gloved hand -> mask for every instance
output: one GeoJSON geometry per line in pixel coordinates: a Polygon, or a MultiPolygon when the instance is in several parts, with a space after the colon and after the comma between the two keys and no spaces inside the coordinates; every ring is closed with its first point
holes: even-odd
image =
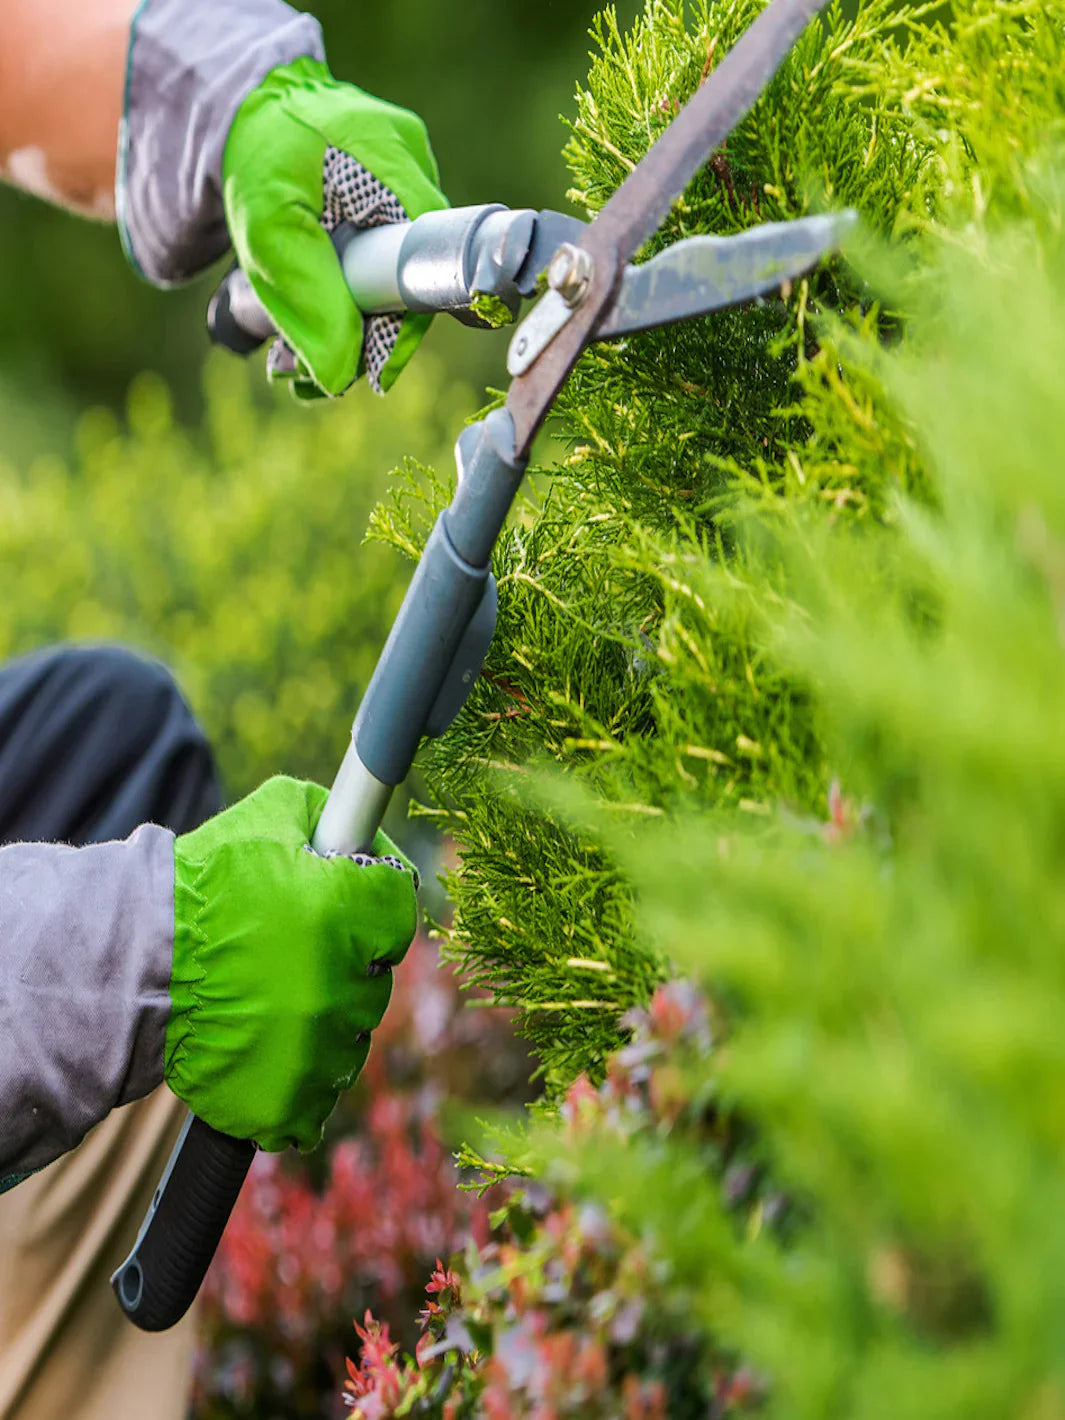
{"type": "Polygon", "coordinates": [[[446,206],[424,124],[413,113],[373,98],[354,86],[336,81],[322,62],[303,57],[271,71],[244,99],[232,124],[223,155],[223,198],[229,232],[240,264],[283,337],[272,349],[267,368],[273,377],[293,377],[298,394],[341,394],[364,368],[375,390],[387,390],[415,351],[432,318],[422,314],[362,318],[348,292],[328,233],[345,220],[363,229],[401,221],[446,206]]]}
{"type": "Polygon", "coordinates": [[[173,1091],[206,1123],[237,1138],[251,1138],[266,1150],[315,1147],[340,1092],[353,1082],[366,1060],[371,1030],[379,1024],[391,993],[391,970],[405,955],[416,928],[416,872],[381,832],[370,856],[324,858],[307,846],[328,795],[320,786],[276,777],[238,804],[175,841],[174,949],[164,1075],[173,1091]]]}
{"type": "Polygon", "coordinates": [[[419,316],[374,319],[364,325],[344,284],[327,232],[345,218],[360,226],[382,225],[446,206],[423,124],[414,116],[333,79],[325,64],[321,30],[313,17],[278,0],[140,0],[131,22],[124,115],[121,125],[116,203],[124,249],[135,268],[155,285],[174,286],[203,270],[233,245],[257,292],[287,340],[270,361],[275,373],[295,375],[299,393],[340,394],[364,367],[376,388],[387,389],[415,349],[428,322],[419,316]]]}

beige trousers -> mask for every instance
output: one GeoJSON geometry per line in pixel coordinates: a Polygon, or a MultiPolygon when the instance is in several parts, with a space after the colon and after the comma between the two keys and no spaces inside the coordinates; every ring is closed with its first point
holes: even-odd
{"type": "Polygon", "coordinates": [[[187,1413],[196,1323],[192,1315],[168,1333],[150,1337],[133,1328],[121,1313],[109,1286],[109,1275],[128,1253],[185,1115],[185,1108],[164,1086],[147,1099],[113,1112],[76,1150],[0,1198],[0,1420],[184,1420],[187,1413]]]}

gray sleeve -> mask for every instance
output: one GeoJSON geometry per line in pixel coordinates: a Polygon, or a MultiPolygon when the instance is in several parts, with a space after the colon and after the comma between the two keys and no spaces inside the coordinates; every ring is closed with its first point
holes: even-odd
{"type": "Polygon", "coordinates": [[[114,1107],[143,1096],[162,1081],[173,943],[173,834],[147,825],[123,842],[76,848],[54,845],[18,844],[0,849],[0,1175],[29,1173],[71,1148],[114,1107]]]}
{"type": "Polygon", "coordinates": [[[132,24],[124,115],[120,137],[116,197],[119,225],[127,256],[138,271],[155,285],[170,286],[190,278],[225,252],[230,245],[222,206],[221,175],[223,150],[235,113],[246,95],[271,69],[300,57],[325,58],[318,21],[277,0],[142,0],[132,24]]]}

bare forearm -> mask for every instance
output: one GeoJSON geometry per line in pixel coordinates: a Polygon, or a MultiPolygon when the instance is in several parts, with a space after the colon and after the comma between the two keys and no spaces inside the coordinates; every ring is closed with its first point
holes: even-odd
{"type": "Polygon", "coordinates": [[[4,180],[65,206],[102,219],[114,218],[114,179],[129,33],[137,0],[0,0],[0,174],[4,180]]]}

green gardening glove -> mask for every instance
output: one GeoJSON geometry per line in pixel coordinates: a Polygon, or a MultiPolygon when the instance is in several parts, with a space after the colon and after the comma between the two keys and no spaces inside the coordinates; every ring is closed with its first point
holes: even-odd
{"type": "Polygon", "coordinates": [[[351,299],[328,233],[345,220],[364,228],[410,219],[448,205],[438,186],[438,172],[423,122],[412,113],[373,98],[354,86],[336,81],[323,63],[305,57],[273,70],[242,102],[229,132],[223,157],[223,196],[228,230],[239,261],[255,291],[283,337],[271,352],[267,366],[273,377],[292,377],[298,394],[341,394],[365,368],[374,389],[386,392],[415,351],[432,318],[422,314],[370,317],[365,322],[351,299]]]}
{"type": "Polygon", "coordinates": [[[206,1124],[235,1137],[253,1139],[266,1150],[315,1147],[338,1096],[358,1075],[369,1051],[369,1034],[382,1018],[391,990],[391,968],[403,958],[416,928],[416,872],[383,833],[377,835],[371,856],[321,858],[307,846],[328,795],[319,786],[276,777],[238,804],[175,842],[174,948],[164,1072],[170,1086],[206,1124]]]}

